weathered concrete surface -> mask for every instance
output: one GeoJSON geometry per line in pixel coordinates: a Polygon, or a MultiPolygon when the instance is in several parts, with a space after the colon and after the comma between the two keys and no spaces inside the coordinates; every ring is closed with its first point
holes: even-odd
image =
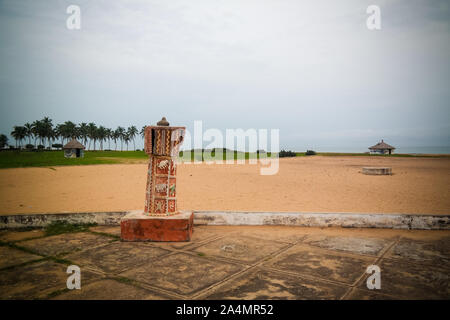
{"type": "Polygon", "coordinates": [[[169,297],[160,293],[153,292],[149,290],[112,279],[105,279],[90,283],[83,287],[83,290],[71,290],[55,297],[54,300],[160,300],[169,299],[169,297]]]}
{"type": "MultiPolygon", "coordinates": [[[[422,230],[450,230],[450,215],[394,214],[362,213],[324,213],[292,212],[232,212],[210,211],[194,211],[194,225],[273,225],[315,227],[375,228],[384,228],[422,230]]],[[[55,221],[66,221],[70,223],[93,223],[109,226],[119,225],[122,218],[126,215],[136,211],[124,212],[83,213],[61,214],[8,215],[0,216],[0,229],[27,227],[44,227],[55,221]]]]}
{"type": "Polygon", "coordinates": [[[239,235],[239,237],[224,237],[193,249],[197,253],[209,256],[214,256],[232,260],[236,260],[245,263],[251,264],[261,260],[264,256],[269,256],[283,248],[287,247],[286,243],[239,235]]]}
{"type": "Polygon", "coordinates": [[[67,256],[66,258],[73,262],[81,265],[88,266],[101,272],[104,272],[110,274],[116,274],[132,268],[151,263],[153,260],[158,259],[162,256],[166,255],[171,252],[164,249],[152,247],[145,243],[139,243],[119,242],[117,241],[108,245],[73,253],[67,256]]]}
{"type": "Polygon", "coordinates": [[[167,290],[183,295],[192,295],[205,288],[225,279],[230,276],[243,269],[244,267],[237,264],[220,261],[216,261],[195,255],[184,253],[179,253],[171,255],[155,260],[150,263],[128,271],[120,275],[125,277],[139,281],[160,289],[167,290]]]}
{"type": "Polygon", "coordinates": [[[41,237],[45,235],[44,234],[43,230],[37,229],[34,230],[17,232],[13,232],[6,230],[0,231],[0,241],[9,242],[21,241],[23,240],[41,237]]]}
{"type": "Polygon", "coordinates": [[[392,168],[390,167],[363,167],[362,169],[362,173],[368,175],[392,175],[392,168]]]}
{"type": "Polygon", "coordinates": [[[264,264],[265,266],[299,275],[316,278],[321,278],[351,285],[355,283],[361,275],[361,271],[375,262],[375,258],[348,254],[346,253],[331,253],[326,250],[313,248],[308,246],[303,246],[297,245],[273,260],[264,264]]]}
{"type": "Polygon", "coordinates": [[[61,221],[73,224],[84,224],[95,223],[99,225],[119,225],[121,218],[127,214],[127,210],[122,212],[91,212],[87,213],[83,212],[67,213],[43,213],[20,215],[0,215],[0,229],[9,228],[36,227],[44,227],[52,223],[61,221]]]}
{"type": "Polygon", "coordinates": [[[93,246],[98,246],[104,244],[110,243],[113,239],[106,237],[89,233],[80,233],[64,234],[20,242],[20,246],[34,251],[40,254],[56,256],[68,253],[74,251],[81,250],[86,247],[93,246]]]}
{"type": "MultiPolygon", "coordinates": [[[[196,226],[191,242],[181,243],[148,242],[144,243],[122,242],[110,234],[117,234],[120,227],[92,227],[90,231],[26,240],[28,236],[20,237],[13,231],[11,237],[20,240],[0,243],[0,299],[223,299],[450,299],[450,277],[450,230],[435,231],[350,228],[326,228],[275,226],[196,226]],[[70,291],[66,288],[67,268],[71,264],[77,264],[81,270],[81,290],[70,291]],[[366,285],[368,275],[365,270],[373,263],[381,268],[381,290],[369,290],[366,285]]],[[[10,239],[9,231],[1,235],[10,239]]]]}
{"type": "Polygon", "coordinates": [[[372,255],[376,256],[380,255],[387,246],[395,242],[391,240],[371,238],[349,237],[336,236],[316,235],[309,235],[303,242],[309,245],[317,247],[339,251],[343,251],[348,252],[365,255],[372,255]]]}
{"type": "Polygon", "coordinates": [[[121,232],[119,227],[118,229],[117,226],[94,226],[96,227],[91,227],[90,230],[94,232],[108,234],[113,236],[120,237],[121,232]]]}
{"type": "Polygon", "coordinates": [[[433,241],[419,241],[411,239],[402,239],[387,253],[386,257],[391,258],[400,259],[404,261],[416,261],[420,263],[444,266],[450,267],[450,237],[445,237],[445,238],[433,241]]]}
{"type": "Polygon", "coordinates": [[[318,280],[313,280],[274,271],[257,269],[245,273],[236,279],[229,282],[219,290],[202,298],[207,299],[240,299],[251,300],[256,299],[260,300],[273,299],[291,300],[322,299],[333,299],[336,297],[344,295],[348,288],[342,285],[332,284],[318,280]]]}
{"type": "Polygon", "coordinates": [[[194,220],[195,225],[280,225],[310,227],[338,227],[361,228],[383,228],[406,229],[439,229],[450,230],[450,215],[441,215],[437,216],[429,215],[384,214],[330,213],[296,213],[266,212],[196,212],[194,220]]]}
{"type": "MultiPolygon", "coordinates": [[[[392,296],[399,297],[404,297],[407,299],[433,299],[450,299],[450,268],[448,264],[445,266],[427,266],[415,263],[398,261],[394,259],[384,259],[379,266],[382,271],[382,280],[381,284],[383,292],[389,292],[392,296]]],[[[366,275],[358,288],[368,290],[366,286],[366,279],[366,275]]]]}
{"type": "MultiPolygon", "coordinates": [[[[66,289],[67,273],[66,274],[67,266],[50,261],[44,261],[15,268],[4,270],[0,272],[0,299],[46,299],[51,293],[66,289]]],[[[83,276],[83,283],[88,283],[93,279],[100,277],[84,269],[83,276]]]]}
{"type": "Polygon", "coordinates": [[[2,246],[1,248],[0,246],[0,269],[6,268],[12,266],[22,264],[31,261],[41,259],[44,257],[37,255],[28,253],[12,248],[6,246],[2,246]]]}

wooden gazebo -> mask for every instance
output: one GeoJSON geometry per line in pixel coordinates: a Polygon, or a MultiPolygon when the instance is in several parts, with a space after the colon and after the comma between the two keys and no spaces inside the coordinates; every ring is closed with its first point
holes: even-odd
{"type": "Polygon", "coordinates": [[[382,140],[380,142],[375,145],[371,147],[369,147],[370,153],[377,154],[392,154],[392,152],[396,148],[386,143],[382,140]]]}

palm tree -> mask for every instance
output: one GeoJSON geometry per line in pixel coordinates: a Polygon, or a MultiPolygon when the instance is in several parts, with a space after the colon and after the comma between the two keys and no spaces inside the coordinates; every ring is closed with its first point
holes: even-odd
{"type": "Polygon", "coordinates": [[[63,135],[64,129],[64,124],[57,124],[54,130],[55,134],[56,137],[60,137],[61,139],[61,144],[64,145],[64,133],[63,135]]]}
{"type": "Polygon", "coordinates": [[[26,135],[28,138],[28,143],[31,144],[31,139],[33,135],[33,129],[32,131],[33,127],[32,124],[28,123],[26,123],[25,122],[24,127],[26,130],[26,135]]]}
{"type": "Polygon", "coordinates": [[[64,132],[63,130],[64,137],[68,139],[73,138],[77,138],[78,136],[77,128],[76,124],[70,121],[66,121],[64,124],[64,132]]]}
{"type": "Polygon", "coordinates": [[[94,152],[95,150],[95,143],[97,138],[96,135],[97,128],[95,124],[95,123],[89,123],[88,126],[88,136],[90,139],[89,145],[89,149],[90,149],[90,145],[92,140],[94,141],[94,152]]]}
{"type": "Polygon", "coordinates": [[[108,128],[106,130],[106,137],[108,140],[108,149],[111,150],[110,141],[111,143],[111,138],[113,138],[113,133],[112,129],[108,128]]]}
{"type": "Polygon", "coordinates": [[[127,152],[128,150],[128,143],[130,142],[131,138],[128,132],[125,132],[123,136],[123,140],[125,141],[127,148],[127,152]]]}
{"type": "Polygon", "coordinates": [[[103,142],[106,138],[107,136],[107,132],[105,127],[101,126],[97,129],[96,135],[97,137],[100,142],[100,148],[103,152],[103,142]]]}
{"type": "Polygon", "coordinates": [[[42,130],[41,135],[42,139],[43,137],[43,142],[45,142],[45,138],[47,138],[48,143],[50,144],[50,139],[52,136],[53,132],[52,128],[53,128],[52,120],[50,118],[46,117],[45,117],[40,121],[42,125],[41,130],[42,130]]]}
{"type": "Polygon", "coordinates": [[[21,142],[26,136],[26,128],[22,126],[14,126],[14,128],[12,132],[11,131],[11,135],[16,141],[16,148],[19,146],[19,148],[21,148],[21,142]],[[19,145],[17,144],[19,141],[19,145]]]}
{"type": "Polygon", "coordinates": [[[2,134],[0,134],[0,148],[4,148],[8,143],[8,137],[6,135],[2,134]]]}
{"type": "Polygon", "coordinates": [[[60,136],[57,130],[55,129],[51,129],[51,130],[48,135],[51,142],[50,141],[50,146],[52,147],[55,140],[57,140],[60,136]]]}
{"type": "Polygon", "coordinates": [[[119,126],[116,130],[117,135],[121,142],[121,151],[123,151],[123,142],[125,134],[125,130],[124,128],[119,126]]]}
{"type": "MultiPolygon", "coordinates": [[[[137,135],[138,131],[136,127],[134,126],[132,126],[128,128],[127,133],[128,137],[133,141],[134,149],[135,150],[136,150],[135,145],[135,136],[137,135]]],[[[127,149],[128,151],[128,148],[127,149]]]]}
{"type": "Polygon", "coordinates": [[[88,126],[87,124],[83,122],[78,126],[79,136],[83,141],[85,146],[87,145],[88,133],[88,126]]]}
{"type": "Polygon", "coordinates": [[[117,140],[118,140],[120,135],[119,134],[117,130],[113,130],[115,131],[112,131],[112,138],[115,144],[115,151],[117,151],[117,140]]]}
{"type": "Polygon", "coordinates": [[[40,121],[37,120],[32,123],[32,132],[34,137],[34,141],[35,149],[37,146],[37,140],[39,136],[40,128],[41,124],[40,121]]]}

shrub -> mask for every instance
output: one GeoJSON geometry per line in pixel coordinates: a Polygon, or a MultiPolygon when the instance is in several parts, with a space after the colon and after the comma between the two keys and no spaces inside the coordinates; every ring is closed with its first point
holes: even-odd
{"type": "Polygon", "coordinates": [[[32,150],[34,147],[34,145],[32,144],[26,144],[25,148],[28,150],[32,150]]]}
{"type": "Polygon", "coordinates": [[[305,155],[309,156],[310,155],[316,155],[316,152],[312,150],[307,150],[305,154],[305,155]]]}
{"type": "Polygon", "coordinates": [[[52,144],[53,149],[54,148],[60,149],[64,146],[61,144],[52,144]]]}
{"type": "Polygon", "coordinates": [[[43,145],[38,145],[37,149],[40,150],[44,150],[45,148],[45,146],[43,145]]]}
{"type": "Polygon", "coordinates": [[[289,150],[289,151],[282,150],[279,152],[279,156],[280,158],[285,157],[295,157],[296,155],[296,153],[289,150]]]}

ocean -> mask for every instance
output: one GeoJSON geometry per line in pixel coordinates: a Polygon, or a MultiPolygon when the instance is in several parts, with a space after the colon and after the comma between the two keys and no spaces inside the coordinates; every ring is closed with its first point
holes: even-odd
{"type": "MultiPolygon", "coordinates": [[[[403,146],[397,146],[393,153],[402,154],[450,154],[450,146],[430,146],[426,147],[422,146],[413,147],[409,146],[401,147],[403,146]]],[[[308,150],[313,150],[317,152],[331,152],[354,153],[360,153],[369,152],[368,148],[358,147],[350,147],[345,147],[313,147],[301,149],[295,149],[295,151],[300,152],[308,150]]]]}

